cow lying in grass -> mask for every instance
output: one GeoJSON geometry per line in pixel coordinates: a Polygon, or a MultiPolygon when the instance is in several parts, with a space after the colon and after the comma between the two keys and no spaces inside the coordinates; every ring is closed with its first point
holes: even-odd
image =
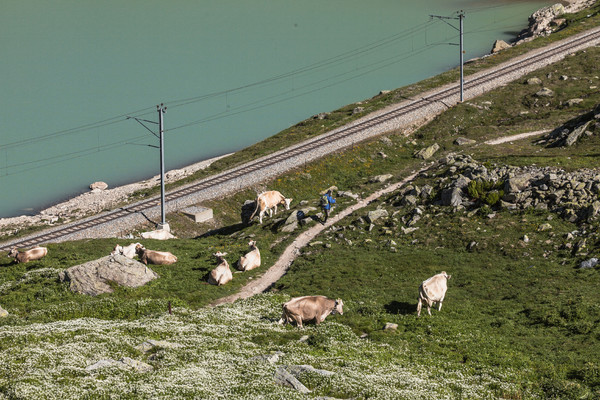
{"type": "Polygon", "coordinates": [[[14,247],[9,251],[8,256],[14,258],[17,263],[26,263],[30,261],[38,260],[42,258],[47,255],[48,251],[47,247],[38,247],[40,246],[22,252],[18,251],[16,247],[14,247]]]}
{"type": "Polygon", "coordinates": [[[442,305],[447,289],[447,282],[452,276],[443,271],[439,274],[435,275],[424,281],[422,283],[419,288],[419,292],[417,308],[417,313],[419,317],[420,315],[423,301],[427,304],[427,310],[429,315],[431,315],[430,308],[436,303],[438,303],[438,311],[441,311],[442,305]]]}
{"type": "Polygon", "coordinates": [[[316,325],[320,324],[328,315],[338,313],[343,316],[343,303],[341,299],[334,300],[323,296],[304,296],[295,298],[283,304],[283,312],[279,324],[292,323],[290,322],[295,321],[298,327],[303,328],[302,321],[310,321],[314,320],[316,325]]]}
{"type": "Polygon", "coordinates": [[[132,243],[129,245],[124,247],[118,244],[115,247],[111,253],[112,256],[119,254],[131,259],[133,259],[137,253],[136,249],[138,245],[142,246],[143,247],[140,243],[132,243]]]}
{"type": "Polygon", "coordinates": [[[136,252],[141,262],[146,265],[150,264],[161,265],[169,265],[174,263],[177,261],[177,257],[170,252],[166,252],[150,250],[146,249],[143,245],[137,244],[136,248],[136,252]]]}
{"type": "Polygon", "coordinates": [[[238,263],[238,269],[242,271],[248,271],[261,266],[261,257],[260,252],[256,245],[256,241],[251,241],[248,243],[251,251],[247,253],[241,257],[238,263]]]}
{"type": "Polygon", "coordinates": [[[219,265],[210,272],[208,279],[208,284],[216,285],[220,286],[225,284],[232,280],[233,276],[228,263],[224,258],[227,253],[216,252],[218,253],[213,254],[217,259],[219,261],[219,265]]]}

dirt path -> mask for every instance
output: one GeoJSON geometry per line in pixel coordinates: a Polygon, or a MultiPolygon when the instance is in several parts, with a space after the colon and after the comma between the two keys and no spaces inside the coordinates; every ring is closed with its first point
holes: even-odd
{"type": "Polygon", "coordinates": [[[265,291],[283,276],[287,271],[292,263],[300,253],[300,249],[305,246],[324,230],[330,227],[355,211],[365,207],[381,196],[392,192],[414,179],[420,173],[430,168],[433,164],[416,171],[399,182],[378,191],[359,201],[355,204],[330,217],[325,224],[318,224],[301,233],[284,251],[277,261],[261,276],[250,282],[240,289],[238,293],[219,299],[209,305],[214,306],[226,303],[231,303],[239,299],[244,299],[265,291]]]}
{"type": "Polygon", "coordinates": [[[495,139],[486,141],[483,143],[490,145],[495,145],[518,140],[533,136],[536,136],[550,132],[550,130],[542,130],[540,131],[528,132],[509,136],[495,139]]]}

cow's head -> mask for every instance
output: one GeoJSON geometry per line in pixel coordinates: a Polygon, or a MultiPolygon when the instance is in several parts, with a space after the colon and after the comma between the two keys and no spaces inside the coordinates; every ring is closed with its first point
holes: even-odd
{"type": "Polygon", "coordinates": [[[253,240],[248,243],[249,247],[252,247],[256,245],[256,241],[253,240]]]}
{"type": "Polygon", "coordinates": [[[15,247],[13,247],[8,253],[8,257],[16,258],[15,257],[17,256],[18,252],[17,248],[15,247]]]}
{"type": "Polygon", "coordinates": [[[114,248],[112,252],[110,254],[114,256],[115,255],[119,254],[123,254],[123,248],[122,246],[117,244],[114,248]]]}
{"type": "Polygon", "coordinates": [[[136,254],[141,254],[145,248],[143,245],[138,243],[135,248],[136,252],[136,254]]]}
{"type": "Polygon", "coordinates": [[[291,198],[286,198],[284,199],[286,210],[289,210],[290,208],[290,204],[293,199],[291,198]]]}
{"type": "Polygon", "coordinates": [[[212,254],[216,257],[220,259],[221,258],[222,258],[227,255],[227,252],[223,253],[219,251],[217,251],[219,252],[212,254]]]}
{"type": "Polygon", "coordinates": [[[332,310],[332,314],[338,313],[341,315],[343,315],[343,302],[340,298],[336,299],[334,309],[332,310]]]}
{"type": "Polygon", "coordinates": [[[441,274],[442,275],[446,277],[447,280],[448,278],[448,281],[451,277],[451,275],[449,275],[444,271],[442,271],[441,274]]]}

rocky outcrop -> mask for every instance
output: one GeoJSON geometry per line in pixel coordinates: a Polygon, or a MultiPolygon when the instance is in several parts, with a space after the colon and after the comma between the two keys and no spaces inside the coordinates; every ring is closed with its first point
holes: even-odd
{"type": "Polygon", "coordinates": [[[434,144],[417,152],[415,155],[416,158],[420,158],[421,159],[426,160],[432,157],[440,148],[440,146],[436,143],[434,143],[434,144]]]}
{"type": "Polygon", "coordinates": [[[548,147],[567,147],[572,146],[577,143],[579,139],[585,135],[590,136],[596,133],[600,128],[600,105],[597,105],[593,110],[570,120],[549,133],[536,143],[548,147]]]}
{"type": "Polygon", "coordinates": [[[141,263],[121,255],[107,256],[102,258],[69,268],[59,274],[61,281],[66,281],[70,282],[70,289],[74,292],[93,296],[105,293],[109,293],[114,292],[108,282],[115,283],[119,285],[133,288],[141,286],[158,277],[156,273],[141,263]]]}
{"type": "Polygon", "coordinates": [[[511,47],[511,45],[502,40],[496,40],[493,45],[491,52],[493,54],[497,53],[503,50],[511,47]]]}

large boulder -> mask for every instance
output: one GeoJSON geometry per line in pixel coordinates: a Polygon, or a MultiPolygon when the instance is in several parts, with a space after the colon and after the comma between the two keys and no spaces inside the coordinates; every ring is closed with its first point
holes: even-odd
{"type": "Polygon", "coordinates": [[[491,52],[493,54],[494,54],[503,50],[511,47],[511,45],[502,40],[496,40],[493,45],[491,52]]]}
{"type": "Polygon", "coordinates": [[[388,217],[389,213],[384,209],[375,209],[377,210],[369,211],[368,213],[366,217],[366,218],[369,223],[373,223],[377,220],[381,218],[388,217]]]}
{"type": "Polygon", "coordinates": [[[424,148],[419,151],[415,154],[415,157],[421,159],[426,160],[432,157],[440,148],[440,146],[436,143],[434,143],[434,144],[426,148],[424,148]]]}
{"type": "Polygon", "coordinates": [[[457,207],[463,203],[462,194],[462,190],[456,187],[446,189],[442,191],[441,199],[443,206],[450,206],[457,207]]]}
{"type": "Polygon", "coordinates": [[[111,255],[95,260],[69,268],[59,274],[61,281],[69,281],[71,290],[77,293],[95,296],[100,294],[114,292],[109,283],[110,281],[119,285],[133,288],[141,286],[159,277],[156,273],[140,262],[121,255],[111,255]]]}

